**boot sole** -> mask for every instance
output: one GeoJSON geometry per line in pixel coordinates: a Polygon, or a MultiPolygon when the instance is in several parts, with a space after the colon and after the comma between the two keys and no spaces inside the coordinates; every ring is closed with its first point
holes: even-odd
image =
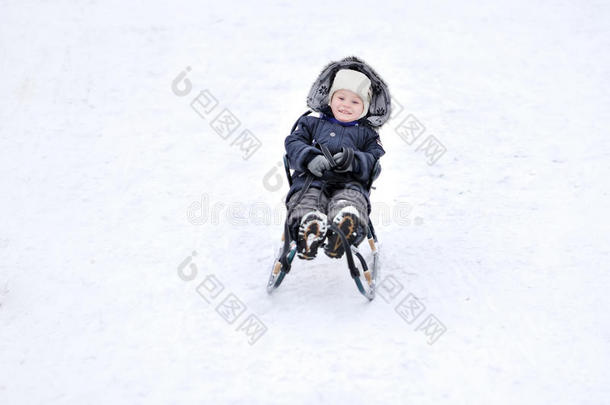
{"type": "MultiPolygon", "coordinates": [[[[356,232],[358,229],[358,220],[356,216],[350,213],[345,213],[339,220],[335,222],[337,226],[344,234],[350,246],[356,238],[356,232]]],[[[332,258],[341,258],[345,251],[343,246],[342,239],[333,231],[332,234],[328,237],[328,241],[325,250],[326,255],[332,258]]]]}
{"type": "Polygon", "coordinates": [[[321,246],[326,234],[326,228],[323,224],[323,219],[314,216],[308,223],[302,225],[299,229],[297,245],[297,256],[302,259],[311,260],[315,258],[317,254],[318,247],[321,246]]]}

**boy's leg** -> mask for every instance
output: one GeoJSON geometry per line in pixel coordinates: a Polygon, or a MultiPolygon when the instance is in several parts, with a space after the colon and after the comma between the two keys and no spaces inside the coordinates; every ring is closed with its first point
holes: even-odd
{"type": "MultiPolygon", "coordinates": [[[[356,190],[343,188],[334,192],[331,196],[328,207],[328,217],[345,235],[349,244],[359,244],[366,235],[368,229],[367,200],[365,196],[360,192],[356,190]]],[[[325,252],[330,258],[341,258],[344,252],[344,248],[341,239],[335,232],[329,231],[325,252]]]]}
{"type": "MultiPolygon", "coordinates": [[[[287,221],[290,229],[292,238],[297,241],[298,258],[310,260],[316,256],[318,247],[322,244],[326,236],[327,224],[326,208],[328,204],[328,198],[322,190],[311,186],[304,194],[299,202],[289,214],[287,221]]],[[[289,206],[292,206],[296,201],[300,192],[296,192],[289,200],[289,206]]]]}

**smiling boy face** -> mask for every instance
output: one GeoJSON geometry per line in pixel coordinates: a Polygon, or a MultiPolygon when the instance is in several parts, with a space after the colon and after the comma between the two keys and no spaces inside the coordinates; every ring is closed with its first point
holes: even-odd
{"type": "Polygon", "coordinates": [[[357,94],[349,90],[344,89],[340,89],[333,94],[330,105],[334,116],[336,119],[342,122],[348,122],[356,120],[359,118],[363,111],[363,102],[357,94]]]}

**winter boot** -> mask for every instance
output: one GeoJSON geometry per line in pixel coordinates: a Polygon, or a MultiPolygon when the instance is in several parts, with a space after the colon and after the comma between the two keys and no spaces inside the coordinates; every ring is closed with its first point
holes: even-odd
{"type": "Polygon", "coordinates": [[[319,211],[313,211],[304,215],[301,220],[298,232],[297,245],[297,254],[300,259],[311,260],[315,258],[319,246],[322,245],[326,236],[327,226],[327,216],[319,211]]]}
{"type": "MultiPolygon", "coordinates": [[[[339,211],[333,220],[333,222],[344,234],[347,240],[350,245],[362,240],[362,228],[358,212],[354,206],[346,206],[339,211]]],[[[338,234],[330,230],[328,236],[328,240],[325,247],[325,254],[332,258],[341,258],[345,250],[341,239],[338,234]]]]}

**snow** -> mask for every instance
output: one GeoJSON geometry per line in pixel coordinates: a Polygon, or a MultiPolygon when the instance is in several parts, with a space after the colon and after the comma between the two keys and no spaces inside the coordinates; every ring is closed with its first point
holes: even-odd
{"type": "Polygon", "coordinates": [[[610,8],[605,2],[423,2],[416,4],[359,2],[231,2],[6,1],[0,19],[0,174],[3,190],[0,242],[0,396],[2,403],[239,403],[598,404],[610,402],[607,374],[610,349],[608,178],[610,162],[609,28],[610,8]],[[358,294],[344,263],[321,256],[312,262],[297,261],[282,286],[269,297],[264,288],[281,233],[286,185],[280,164],[285,136],[305,107],[306,92],[324,65],[349,55],[361,56],[383,76],[401,110],[380,132],[387,153],[382,159],[383,172],[372,195],[376,227],[382,246],[386,299],[396,284],[403,288],[389,303],[381,297],[370,303],[358,294]],[[225,140],[211,128],[212,119],[225,107],[241,122],[238,131],[225,140]],[[411,114],[426,128],[422,136],[409,145],[395,128],[411,114]],[[244,312],[230,325],[216,309],[226,297],[238,297],[244,312]],[[190,104],[202,91],[219,101],[212,115],[201,117],[190,104]],[[246,128],[262,142],[248,160],[234,139],[246,128]],[[447,150],[432,166],[420,145],[432,134],[447,150]],[[252,314],[267,328],[254,342],[239,326],[252,314]],[[395,309],[405,299],[424,311],[409,324],[395,309]],[[186,96],[175,95],[171,84],[183,70],[192,87],[186,96]],[[428,336],[420,326],[425,319],[439,320],[447,331],[428,336]],[[207,303],[203,297],[217,282],[225,288],[207,303]]]}

